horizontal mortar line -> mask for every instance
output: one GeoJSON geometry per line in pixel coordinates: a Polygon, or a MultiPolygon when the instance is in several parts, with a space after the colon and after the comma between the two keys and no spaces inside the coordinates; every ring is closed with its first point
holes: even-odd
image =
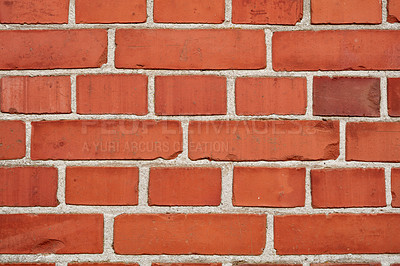
{"type": "Polygon", "coordinates": [[[263,215],[269,214],[274,216],[285,215],[306,215],[329,214],[400,214],[400,208],[384,207],[349,208],[321,208],[297,207],[283,207],[279,208],[263,207],[243,207],[205,206],[174,206],[170,207],[162,206],[133,206],[135,205],[119,206],[73,205],[61,205],[57,207],[0,207],[0,214],[86,214],[105,214],[117,216],[123,214],[254,214],[263,215]]]}
{"type": "Polygon", "coordinates": [[[267,254],[258,256],[250,255],[165,255],[119,255],[114,253],[112,254],[75,254],[71,255],[67,254],[52,254],[46,255],[26,254],[7,254],[1,255],[0,261],[5,259],[11,262],[27,261],[33,261],[37,262],[41,261],[46,262],[83,262],[94,261],[98,262],[106,260],[108,262],[140,262],[144,260],[154,262],[203,262],[207,263],[216,262],[214,263],[223,262],[278,262],[294,262],[301,263],[305,261],[316,262],[356,262],[360,263],[365,262],[375,262],[386,261],[397,262],[400,258],[400,254],[338,254],[304,255],[283,255],[267,254]]]}
{"type": "Polygon", "coordinates": [[[48,121],[71,120],[79,121],[92,120],[100,120],[104,121],[111,120],[131,120],[144,121],[148,120],[167,121],[176,121],[187,122],[188,120],[193,121],[202,121],[206,122],[219,121],[246,121],[250,122],[259,121],[300,121],[334,121],[357,122],[400,122],[400,117],[360,117],[354,116],[350,117],[334,116],[318,116],[296,115],[280,115],[250,116],[228,115],[201,115],[197,116],[179,115],[174,116],[156,115],[149,114],[144,116],[120,114],[87,115],[71,113],[69,114],[20,114],[0,113],[0,120],[23,120],[27,122],[48,121]]]}
{"type": "Polygon", "coordinates": [[[178,158],[170,160],[157,159],[155,160],[137,160],[133,159],[127,160],[100,160],[96,159],[92,160],[35,160],[27,159],[5,160],[0,160],[0,166],[16,167],[21,166],[90,166],[97,167],[106,166],[110,167],[114,166],[133,167],[184,167],[188,166],[207,167],[223,167],[232,165],[238,167],[249,167],[253,166],[258,167],[289,167],[317,169],[342,168],[375,168],[400,167],[400,162],[374,162],[352,161],[329,160],[321,161],[243,161],[239,162],[235,161],[220,161],[198,160],[194,161],[184,158],[178,158]]]}
{"type": "Polygon", "coordinates": [[[253,70],[249,69],[233,70],[226,69],[218,70],[198,70],[178,69],[174,70],[170,69],[120,69],[122,68],[111,69],[106,66],[103,68],[87,68],[65,69],[36,69],[14,70],[0,70],[0,76],[19,76],[23,75],[28,76],[51,76],[74,75],[112,74],[136,74],[160,76],[161,75],[171,76],[178,75],[213,75],[229,77],[233,78],[238,77],[290,77],[304,77],[308,75],[317,76],[349,76],[372,77],[380,78],[383,77],[400,77],[400,70],[348,70],[326,71],[281,71],[267,70],[266,68],[253,70]]]}
{"type": "Polygon", "coordinates": [[[239,167],[241,166],[278,167],[291,167],[317,169],[339,168],[383,168],[392,167],[396,168],[400,167],[400,162],[375,162],[353,161],[329,160],[321,161],[249,161],[210,161],[205,159],[192,161],[192,160],[184,158],[177,158],[170,160],[163,159],[147,160],[137,160],[133,159],[119,160],[101,160],[97,159],[89,160],[35,160],[27,159],[5,160],[0,160],[0,166],[53,166],[115,166],[148,167],[169,167],[174,166],[178,167],[189,166],[209,166],[222,167],[231,165],[239,167]]]}
{"type": "Polygon", "coordinates": [[[118,23],[102,24],[0,24],[0,30],[21,30],[62,29],[131,29],[186,29],[190,30],[197,29],[260,29],[264,30],[267,29],[273,31],[301,31],[308,30],[312,31],[325,30],[386,30],[384,29],[393,30],[400,29],[400,26],[395,23],[369,24],[303,24],[299,23],[296,25],[248,24],[236,24],[229,22],[218,24],[185,23],[160,23],[146,22],[144,23],[132,23],[122,24],[118,23]]]}

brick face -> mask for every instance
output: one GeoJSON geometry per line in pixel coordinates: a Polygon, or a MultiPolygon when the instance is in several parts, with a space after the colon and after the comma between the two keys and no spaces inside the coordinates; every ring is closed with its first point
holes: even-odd
{"type": "Polygon", "coordinates": [[[208,23],[217,24],[222,23],[225,19],[225,4],[224,0],[154,0],[154,21],[161,23],[208,23]]]}
{"type": "Polygon", "coordinates": [[[387,10],[388,14],[387,21],[390,23],[399,23],[400,21],[400,1],[398,0],[390,0],[388,1],[387,10]]]}
{"type": "Polygon", "coordinates": [[[400,266],[399,214],[400,202],[400,0],[53,0],[0,0],[0,255],[0,266],[291,266],[301,265],[322,266],[400,266]]]}
{"type": "Polygon", "coordinates": [[[149,205],[164,206],[218,206],[221,201],[221,169],[217,168],[150,168],[149,191],[149,205]]]}
{"type": "Polygon", "coordinates": [[[391,172],[391,188],[392,202],[392,206],[395,207],[400,207],[400,169],[396,168],[393,168],[391,172]]]}
{"type": "Polygon", "coordinates": [[[138,168],[132,167],[128,168],[118,167],[67,167],[66,172],[66,184],[65,195],[67,204],[76,205],[138,205],[138,168]]]}
{"type": "Polygon", "coordinates": [[[314,115],[329,116],[369,116],[376,117],[380,115],[380,80],[377,78],[352,78],[338,77],[334,78],[324,77],[314,77],[313,84],[313,104],[314,115]]]}
{"type": "Polygon", "coordinates": [[[83,75],[77,77],[77,86],[76,90],[77,98],[77,112],[81,114],[127,114],[144,115],[148,113],[147,100],[147,76],[141,75],[83,75]],[[107,94],[107,98],[103,96],[107,94]]]}
{"type": "Polygon", "coordinates": [[[1,89],[1,111],[7,113],[24,113],[29,114],[36,113],[40,114],[47,113],[71,113],[71,84],[70,77],[66,76],[59,76],[53,77],[49,76],[43,77],[28,77],[5,77],[1,79],[0,87],[1,89]]]}
{"type": "Polygon", "coordinates": [[[234,167],[233,194],[233,206],[251,206],[274,207],[291,207],[304,206],[305,198],[305,169],[297,168],[282,168],[242,167],[234,167]]]}
{"type": "Polygon", "coordinates": [[[76,0],[75,2],[76,16],[75,14],[76,22],[77,23],[136,23],[145,22],[147,17],[146,12],[146,0],[115,0],[111,1],[103,0],[76,0]]]}
{"type": "Polygon", "coordinates": [[[388,108],[388,112],[390,116],[396,116],[394,117],[400,116],[400,78],[389,78],[387,80],[388,108]]]}
{"type": "Polygon", "coordinates": [[[117,46],[115,62],[117,68],[124,68],[165,69],[258,69],[265,68],[266,64],[266,55],[264,32],[260,30],[234,30],[226,29],[210,30],[206,29],[192,30],[152,29],[119,29],[116,33],[116,42],[117,46]]]}
{"type": "Polygon", "coordinates": [[[382,207],[386,206],[385,186],[385,178],[384,169],[323,169],[319,170],[311,170],[311,177],[312,205],[316,208],[335,208],[358,207],[382,207]]]}
{"type": "Polygon", "coordinates": [[[382,7],[381,0],[311,0],[311,18],[313,24],[380,24],[382,21],[382,7]]]}
{"type": "Polygon", "coordinates": [[[55,24],[68,23],[69,0],[43,0],[39,1],[21,0],[0,0],[0,23],[21,24],[44,24],[48,23],[55,24]]]}
{"type": "Polygon", "coordinates": [[[388,253],[398,253],[400,249],[400,242],[396,235],[399,225],[400,216],[397,214],[331,214],[329,215],[321,214],[315,215],[298,215],[276,216],[274,225],[275,247],[277,254],[281,255],[298,254],[363,254],[388,253]]]}
{"type": "Polygon", "coordinates": [[[239,115],[267,115],[276,114],[280,115],[301,114],[305,114],[307,103],[307,87],[306,80],[303,78],[271,78],[267,77],[259,78],[244,78],[236,78],[236,113],[239,115]]]}
{"type": "Polygon", "coordinates": [[[25,132],[26,128],[25,127],[25,123],[21,121],[0,121],[0,159],[4,160],[5,159],[19,159],[24,157],[26,152],[26,146],[25,148],[26,139],[25,132]]]}
{"type": "Polygon", "coordinates": [[[160,157],[167,159],[173,159],[182,151],[182,135],[180,123],[176,121],[162,121],[108,120],[104,121],[98,120],[71,121],[56,121],[36,122],[32,123],[32,159],[36,160],[57,159],[93,159],[154,159],[160,157]]]}
{"type": "Polygon", "coordinates": [[[3,191],[0,195],[0,206],[29,207],[39,206],[48,207],[54,207],[58,205],[57,195],[58,173],[57,169],[52,167],[2,167],[0,170],[0,187],[3,191]]]}
{"type": "Polygon", "coordinates": [[[198,254],[221,255],[225,254],[246,255],[260,255],[265,245],[266,221],[265,215],[245,214],[124,214],[117,217],[114,224],[114,248],[117,254],[131,254],[135,255],[144,254],[190,254],[194,253],[198,254]]]}
{"type": "Polygon", "coordinates": [[[1,242],[0,249],[0,254],[27,254],[50,253],[62,254],[85,253],[87,254],[102,253],[103,249],[103,216],[99,214],[0,214],[0,238],[1,242]]]}
{"type": "Polygon", "coordinates": [[[267,160],[271,161],[290,160],[319,160],[336,159],[339,152],[339,125],[335,122],[295,121],[263,121],[191,121],[189,127],[189,158],[193,160],[206,159],[221,161],[248,161],[267,160]]]}
{"type": "Polygon", "coordinates": [[[232,22],[236,24],[265,24],[288,25],[295,25],[296,23],[301,21],[303,13],[303,0],[272,0],[268,1],[258,0],[232,0],[232,22]]]}
{"type": "Polygon", "coordinates": [[[377,122],[373,123],[365,122],[360,122],[358,123],[348,123],[346,127],[346,160],[351,161],[371,161],[394,162],[398,162],[400,159],[400,146],[398,145],[400,133],[400,124],[396,122],[377,122]]]}
{"type": "Polygon", "coordinates": [[[277,71],[287,71],[348,70],[396,70],[400,69],[400,65],[398,59],[400,56],[400,52],[396,47],[397,40],[400,36],[400,32],[393,30],[335,30],[331,31],[292,31],[278,32],[273,35],[272,46],[273,68],[277,71]],[[374,50],[374,54],[369,52],[374,50]]]}
{"type": "Polygon", "coordinates": [[[21,69],[46,69],[69,68],[88,68],[99,67],[107,62],[107,31],[99,29],[83,29],[81,30],[71,30],[67,31],[61,30],[43,30],[21,31],[4,31],[0,32],[0,43],[2,43],[2,49],[0,49],[0,56],[2,59],[0,62],[0,69],[4,70],[21,69]],[[80,45],[85,42],[85,46],[80,45]]]}
{"type": "Polygon", "coordinates": [[[219,115],[226,114],[227,104],[226,78],[214,76],[157,76],[155,80],[155,113],[161,115],[219,115]]]}

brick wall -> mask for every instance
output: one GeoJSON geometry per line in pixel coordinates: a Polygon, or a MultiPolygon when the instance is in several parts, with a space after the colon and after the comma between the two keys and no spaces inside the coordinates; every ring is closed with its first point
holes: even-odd
{"type": "Polygon", "coordinates": [[[287,265],[397,265],[400,261],[400,0],[40,0],[0,0],[0,266],[223,266],[272,264],[287,265]]]}

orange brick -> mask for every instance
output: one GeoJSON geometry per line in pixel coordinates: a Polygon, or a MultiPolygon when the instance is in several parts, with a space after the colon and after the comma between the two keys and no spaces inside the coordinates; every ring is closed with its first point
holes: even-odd
{"type": "Polygon", "coordinates": [[[11,113],[22,113],[31,114],[36,113],[40,114],[49,113],[71,113],[71,84],[70,77],[66,76],[33,77],[21,77],[5,77],[1,79],[0,87],[1,89],[1,108],[2,112],[11,113]]]}
{"type": "Polygon", "coordinates": [[[129,114],[144,115],[148,113],[147,102],[147,76],[141,75],[85,75],[77,77],[77,113],[84,114],[129,114]]]}
{"type": "Polygon", "coordinates": [[[0,206],[11,206],[20,207],[24,206],[29,207],[37,206],[50,207],[54,207],[58,205],[57,195],[58,173],[57,169],[53,167],[2,167],[0,170],[0,206]]]}
{"type": "Polygon", "coordinates": [[[151,168],[150,172],[149,189],[149,205],[168,206],[218,206],[221,201],[221,168],[151,168]]]}
{"type": "Polygon", "coordinates": [[[78,205],[138,205],[138,178],[139,173],[138,168],[134,167],[67,167],[66,172],[66,188],[65,195],[67,204],[78,205]]]}
{"type": "Polygon", "coordinates": [[[25,123],[21,121],[4,120],[0,122],[0,160],[9,159],[20,159],[24,157],[26,152],[25,142],[25,123]]]}
{"type": "Polygon", "coordinates": [[[222,255],[226,254],[235,255],[260,255],[264,249],[266,232],[266,216],[253,214],[123,214],[115,218],[114,227],[114,249],[117,254],[130,254],[134,255],[147,254],[189,254],[222,255]]]}
{"type": "Polygon", "coordinates": [[[244,77],[236,79],[236,113],[239,115],[272,115],[270,114],[287,115],[291,114],[296,115],[305,114],[307,102],[307,86],[305,78],[255,78],[244,77]]]}
{"type": "Polygon", "coordinates": [[[336,159],[339,154],[339,123],[336,121],[283,121],[253,120],[251,121],[191,121],[189,125],[189,158],[193,160],[206,159],[220,161],[253,161],[266,160],[270,161],[301,160],[319,160],[336,159]]]}
{"type": "Polygon", "coordinates": [[[261,0],[232,0],[232,22],[236,24],[271,24],[290,25],[294,25],[302,19],[303,13],[303,0],[267,0],[269,1],[261,0]]]}
{"type": "Polygon", "coordinates": [[[226,78],[224,77],[212,76],[159,76],[155,78],[155,112],[159,115],[219,115],[226,114],[227,108],[227,99],[226,78]]]}
{"type": "Polygon", "coordinates": [[[0,31],[0,42],[3,46],[0,50],[0,69],[6,70],[31,69],[46,69],[69,68],[90,68],[99,67],[107,62],[107,31],[103,29],[71,29],[67,30],[23,30],[19,31],[7,30],[0,31]]]}
{"type": "Polygon", "coordinates": [[[400,169],[398,168],[393,168],[391,172],[391,185],[392,203],[392,207],[400,207],[400,169]]]}
{"type": "Polygon", "coordinates": [[[377,161],[388,162],[400,162],[400,123],[396,122],[352,122],[346,124],[346,161],[368,161],[373,162],[377,161]]]}
{"type": "Polygon", "coordinates": [[[400,21],[400,1],[398,0],[388,0],[387,9],[388,14],[387,21],[390,23],[399,23],[400,21]]]}
{"type": "Polygon", "coordinates": [[[312,24],[380,24],[382,21],[382,5],[381,0],[311,0],[311,20],[312,24]]]}
{"type": "Polygon", "coordinates": [[[118,29],[116,32],[116,55],[115,64],[117,68],[123,68],[166,69],[261,69],[266,67],[266,56],[265,35],[262,30],[217,29],[192,29],[188,30],[178,29],[118,29]]]}
{"type": "Polygon", "coordinates": [[[159,23],[210,23],[217,24],[222,23],[225,19],[225,0],[154,0],[154,22],[159,23]]]}
{"type": "Polygon", "coordinates": [[[386,206],[385,186],[385,175],[383,169],[323,169],[319,170],[311,170],[311,176],[312,204],[314,208],[335,208],[358,207],[382,207],[386,206]]]}
{"type": "Polygon", "coordinates": [[[45,253],[68,254],[91,254],[103,252],[103,215],[99,214],[0,214],[0,254],[34,254],[45,253]]]}
{"type": "Polygon", "coordinates": [[[249,206],[272,207],[293,207],[304,206],[305,200],[305,168],[275,168],[253,167],[234,167],[233,194],[233,206],[249,206]]]}
{"type": "Polygon", "coordinates": [[[146,4],[146,0],[114,0],[110,1],[106,0],[75,0],[75,8],[76,12],[75,17],[76,23],[138,23],[145,22],[147,17],[146,4]]]}
{"type": "Polygon", "coordinates": [[[400,64],[399,62],[400,52],[398,48],[398,41],[400,37],[400,31],[392,30],[334,30],[330,31],[295,31],[275,32],[272,39],[272,47],[273,69],[276,71],[309,71],[326,70],[330,71],[339,70],[400,70],[400,64]]]}
{"type": "Polygon", "coordinates": [[[315,215],[298,215],[274,216],[274,243],[277,255],[316,254],[384,254],[399,253],[400,249],[400,240],[397,233],[400,229],[400,214],[319,214],[315,215]]]}
{"type": "Polygon", "coordinates": [[[42,0],[38,1],[24,0],[0,0],[0,23],[21,24],[44,24],[48,23],[57,24],[68,23],[69,0],[42,0]]]}
{"type": "Polygon", "coordinates": [[[158,158],[171,159],[175,158],[182,150],[182,134],[180,122],[176,121],[130,120],[65,120],[63,121],[48,121],[32,122],[32,133],[31,156],[33,160],[63,159],[66,160],[88,160],[111,159],[154,159],[158,158]]]}

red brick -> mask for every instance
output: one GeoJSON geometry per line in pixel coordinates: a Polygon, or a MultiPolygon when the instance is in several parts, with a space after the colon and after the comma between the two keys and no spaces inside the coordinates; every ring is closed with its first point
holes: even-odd
{"type": "Polygon", "coordinates": [[[0,87],[1,91],[1,108],[2,112],[11,113],[24,113],[28,114],[39,113],[71,113],[71,82],[69,76],[35,77],[20,76],[18,77],[5,77],[1,79],[0,87]]]}
{"type": "Polygon", "coordinates": [[[400,78],[388,78],[387,80],[388,108],[388,112],[390,116],[400,116],[400,78]]]}
{"type": "Polygon", "coordinates": [[[4,168],[0,168],[0,206],[12,206],[19,207],[23,206],[30,207],[37,206],[50,207],[54,207],[58,205],[57,194],[58,173],[56,168],[50,167],[22,167],[4,168]]]}
{"type": "Polygon", "coordinates": [[[222,23],[225,19],[225,4],[224,0],[154,0],[154,22],[159,23],[210,23],[217,24],[222,23]]]}
{"type": "Polygon", "coordinates": [[[400,1],[398,0],[388,0],[388,4],[387,8],[388,14],[387,21],[391,23],[396,23],[400,22],[400,1]]]}
{"type": "Polygon", "coordinates": [[[346,128],[346,160],[351,161],[371,161],[394,162],[400,162],[400,123],[392,122],[353,122],[351,123],[347,123],[346,128]]]}
{"type": "Polygon", "coordinates": [[[259,78],[255,77],[236,78],[236,113],[239,115],[272,115],[270,114],[287,115],[291,114],[296,115],[305,114],[307,102],[307,86],[305,78],[281,78],[263,77],[259,78]]]}
{"type": "Polygon", "coordinates": [[[155,78],[155,112],[159,115],[219,115],[226,114],[227,110],[227,99],[226,78],[224,77],[212,76],[159,76],[155,78]]]}
{"type": "Polygon", "coordinates": [[[334,77],[335,78],[325,77],[314,77],[313,88],[313,107],[314,115],[329,116],[371,116],[376,117],[380,115],[380,79],[376,78],[334,77]]]}
{"type": "Polygon", "coordinates": [[[400,31],[392,30],[335,30],[333,31],[293,31],[277,32],[273,34],[272,45],[273,68],[277,71],[328,70],[332,71],[337,70],[400,70],[400,51],[398,48],[398,41],[400,37],[400,31]]]}
{"type": "Polygon", "coordinates": [[[144,115],[148,113],[147,100],[147,76],[141,75],[85,75],[77,77],[77,113],[84,114],[129,114],[144,115]]]}
{"type": "Polygon", "coordinates": [[[319,170],[311,170],[311,178],[312,204],[314,208],[335,208],[358,207],[382,207],[386,206],[385,185],[385,174],[383,169],[323,169],[319,170]]]}
{"type": "Polygon", "coordinates": [[[66,30],[34,30],[16,31],[6,30],[0,31],[0,41],[1,45],[0,54],[0,69],[6,70],[21,69],[45,69],[68,68],[88,68],[99,67],[107,62],[107,31],[102,29],[70,29],[66,30]]]}
{"type": "Polygon", "coordinates": [[[272,207],[293,207],[304,206],[305,200],[305,168],[275,168],[253,167],[234,167],[233,192],[233,206],[249,206],[272,207]]]}
{"type": "Polygon", "coordinates": [[[380,24],[382,21],[382,7],[381,0],[311,0],[311,20],[312,24],[380,24]]]}
{"type": "Polygon", "coordinates": [[[400,229],[400,214],[318,214],[316,215],[297,215],[275,216],[274,229],[274,234],[275,248],[278,255],[301,254],[373,254],[377,253],[384,254],[399,253],[400,249],[400,238],[397,236],[400,229]]]}
{"type": "Polygon", "coordinates": [[[48,23],[57,24],[68,23],[69,1],[67,0],[42,0],[38,1],[24,0],[0,0],[0,23],[21,24],[44,24],[48,23]]]}
{"type": "Polygon", "coordinates": [[[189,125],[189,157],[193,160],[205,159],[221,161],[254,161],[263,160],[274,161],[297,160],[319,160],[336,159],[339,154],[339,123],[336,121],[273,121],[261,120],[259,121],[191,121],[189,125]]]}
{"type": "Polygon", "coordinates": [[[270,24],[291,25],[295,25],[296,23],[301,21],[303,14],[303,0],[271,0],[267,1],[263,0],[232,0],[232,22],[235,24],[270,24]]]}
{"type": "Polygon", "coordinates": [[[145,22],[147,18],[146,4],[146,0],[115,0],[111,1],[105,0],[76,0],[75,5],[76,14],[75,15],[76,19],[76,23],[138,23],[145,22]]]}
{"type": "Polygon", "coordinates": [[[150,176],[148,194],[149,192],[149,205],[168,206],[218,206],[221,201],[221,168],[152,168],[150,171],[150,176]]]}
{"type": "Polygon", "coordinates": [[[114,249],[117,254],[192,254],[217,255],[260,255],[265,247],[266,223],[266,219],[265,215],[248,214],[124,214],[115,218],[114,229],[114,249]]]}
{"type": "Polygon", "coordinates": [[[5,254],[27,254],[50,253],[64,254],[99,253],[103,253],[103,215],[97,214],[0,214],[0,253],[5,254]]]}
{"type": "Polygon", "coordinates": [[[21,121],[15,121],[7,120],[9,121],[2,120],[4,121],[0,121],[0,160],[7,159],[19,159],[25,157],[26,148],[25,145],[25,123],[21,121]]]}
{"type": "Polygon", "coordinates": [[[261,69],[266,67],[266,56],[265,35],[263,30],[218,29],[194,29],[180,30],[174,29],[118,29],[116,32],[116,55],[115,64],[117,68],[171,69],[261,69]]]}
{"type": "Polygon", "coordinates": [[[391,187],[392,203],[392,207],[400,207],[400,169],[398,168],[391,170],[391,187]]]}
{"type": "Polygon", "coordinates": [[[138,168],[134,167],[67,167],[66,172],[66,184],[65,195],[67,204],[78,205],[138,205],[138,178],[139,173],[138,168]]]}
{"type": "Polygon", "coordinates": [[[32,122],[32,135],[31,158],[35,160],[61,159],[68,160],[103,159],[154,159],[158,158],[169,159],[175,158],[182,150],[182,134],[180,122],[176,121],[130,120],[67,120],[63,121],[50,121],[32,122]]]}

